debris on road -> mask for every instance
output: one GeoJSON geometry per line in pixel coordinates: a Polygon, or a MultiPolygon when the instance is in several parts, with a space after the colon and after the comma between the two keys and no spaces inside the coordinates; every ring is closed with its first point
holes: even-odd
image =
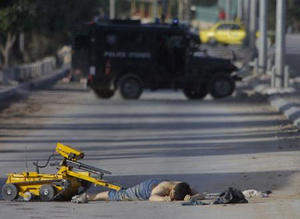
{"type": "Polygon", "coordinates": [[[205,195],[205,199],[203,200],[213,199],[208,201],[204,201],[199,199],[191,199],[190,201],[182,203],[182,206],[186,206],[205,205],[226,204],[249,203],[248,202],[247,198],[248,199],[256,197],[261,197],[265,198],[270,196],[268,195],[271,194],[271,191],[264,191],[266,192],[259,191],[252,189],[241,191],[235,188],[230,187],[225,191],[223,192],[218,194],[216,193],[212,195],[208,194],[205,195]]]}
{"type": "Polygon", "coordinates": [[[250,190],[245,190],[242,192],[244,196],[248,199],[249,198],[260,197],[264,198],[269,197],[269,194],[273,193],[270,191],[258,191],[254,189],[248,189],[250,190]]]}

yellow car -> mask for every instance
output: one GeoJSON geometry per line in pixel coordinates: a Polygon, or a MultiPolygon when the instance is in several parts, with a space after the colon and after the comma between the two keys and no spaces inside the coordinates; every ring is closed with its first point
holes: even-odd
{"type": "Polygon", "coordinates": [[[230,21],[221,21],[223,22],[218,22],[208,29],[199,31],[200,38],[202,43],[217,44],[217,43],[226,44],[230,44],[241,45],[246,36],[246,32],[245,28],[242,23],[230,21]]]}

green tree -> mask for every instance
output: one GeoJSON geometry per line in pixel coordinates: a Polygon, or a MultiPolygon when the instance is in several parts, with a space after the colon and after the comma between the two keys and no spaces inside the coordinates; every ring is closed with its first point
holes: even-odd
{"type": "Polygon", "coordinates": [[[53,0],[49,1],[39,0],[35,0],[36,4],[36,8],[38,20],[36,21],[35,25],[31,30],[27,32],[27,38],[26,49],[24,55],[24,61],[29,62],[40,58],[44,56],[51,55],[55,54],[60,47],[66,44],[70,44],[71,33],[74,26],[75,25],[82,22],[87,22],[92,20],[94,16],[98,13],[99,9],[99,1],[91,0],[85,0],[84,3],[80,0],[53,0]]]}
{"type": "MultiPolygon", "coordinates": [[[[287,0],[287,26],[291,26],[294,32],[299,32],[300,28],[300,1],[298,0],[287,0]]],[[[269,12],[268,20],[269,28],[273,30],[275,29],[276,21],[276,1],[274,0],[270,0],[268,1],[269,5],[269,9],[268,14],[269,12]]]]}
{"type": "Polygon", "coordinates": [[[53,0],[49,1],[41,0],[0,0],[0,44],[1,58],[4,67],[7,67],[11,62],[11,58],[16,58],[10,56],[15,42],[18,36],[21,32],[25,33],[25,52],[23,55],[23,60],[28,61],[32,61],[47,55],[53,55],[59,47],[65,44],[68,40],[74,24],[79,22],[90,21],[96,13],[99,8],[99,1],[91,0],[85,0],[84,3],[80,0],[53,0]]]}
{"type": "Polygon", "coordinates": [[[35,15],[35,11],[33,9],[33,5],[31,0],[2,0],[0,6],[0,59],[1,57],[3,67],[7,67],[10,62],[9,57],[10,59],[10,53],[19,33],[26,30],[33,23],[35,15]]]}
{"type": "Polygon", "coordinates": [[[292,27],[292,28],[295,32],[299,32],[300,26],[300,21],[299,23],[300,15],[300,1],[298,0],[288,0],[287,5],[287,24],[292,27]]]}

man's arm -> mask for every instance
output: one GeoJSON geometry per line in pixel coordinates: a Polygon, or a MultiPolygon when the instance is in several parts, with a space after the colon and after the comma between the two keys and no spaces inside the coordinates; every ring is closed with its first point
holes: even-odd
{"type": "Polygon", "coordinates": [[[171,200],[170,196],[165,196],[155,195],[151,195],[149,199],[149,201],[171,201],[171,200]]]}
{"type": "Polygon", "coordinates": [[[186,195],[184,199],[184,201],[195,200],[203,200],[205,199],[205,195],[204,195],[200,193],[194,189],[192,187],[191,191],[191,195],[186,195]]]}

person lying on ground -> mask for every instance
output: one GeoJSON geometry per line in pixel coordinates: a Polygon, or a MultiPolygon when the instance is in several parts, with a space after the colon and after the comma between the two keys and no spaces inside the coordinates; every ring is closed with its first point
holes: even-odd
{"type": "Polygon", "coordinates": [[[107,191],[94,194],[90,194],[84,193],[80,195],[77,195],[72,198],[72,203],[86,203],[89,201],[96,201],[100,200],[105,201],[131,201],[138,200],[161,201],[187,201],[193,198],[201,198],[201,194],[198,193],[192,189],[189,184],[179,181],[170,181],[155,179],[149,179],[134,186],[126,189],[122,189],[118,191],[114,190],[107,191]]]}

